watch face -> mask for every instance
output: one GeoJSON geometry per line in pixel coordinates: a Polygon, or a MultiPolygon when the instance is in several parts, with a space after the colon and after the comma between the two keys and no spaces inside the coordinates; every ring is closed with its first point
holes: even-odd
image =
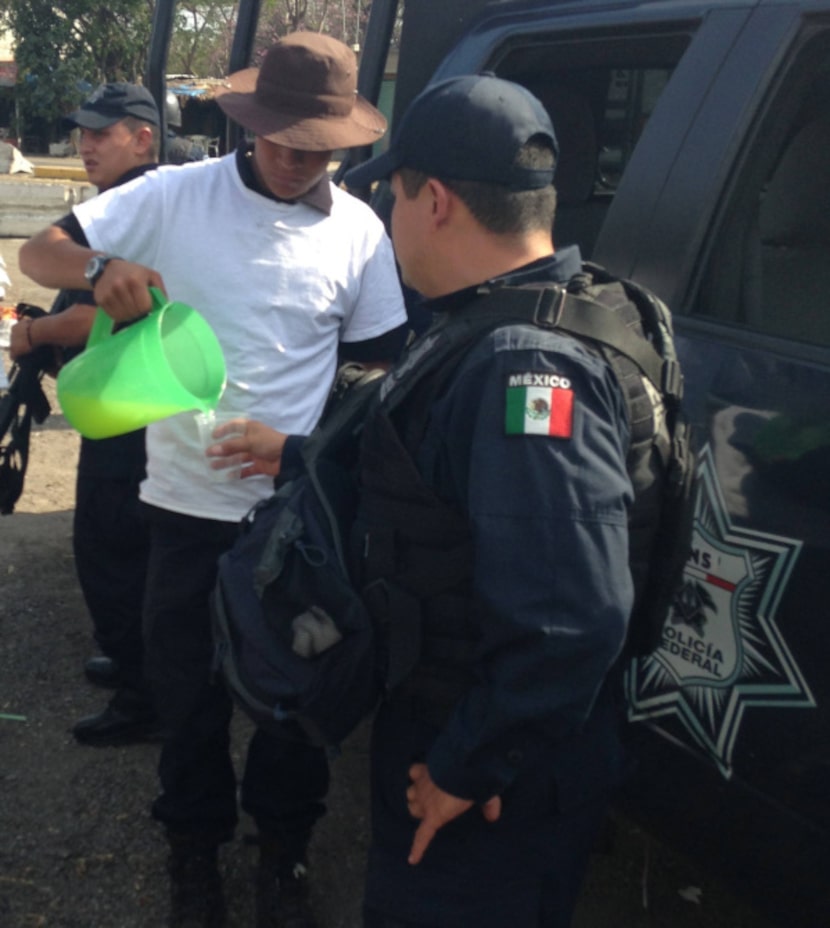
{"type": "Polygon", "coordinates": [[[89,283],[95,283],[103,268],[106,263],[102,256],[96,255],[91,258],[87,264],[85,271],[85,277],[89,283]]]}

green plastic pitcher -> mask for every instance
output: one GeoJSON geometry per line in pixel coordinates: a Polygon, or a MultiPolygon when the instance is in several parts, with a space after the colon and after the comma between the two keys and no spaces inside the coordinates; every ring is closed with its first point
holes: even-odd
{"type": "Polygon", "coordinates": [[[84,437],[96,439],[111,437],[139,429],[150,423],[187,410],[208,410],[216,407],[226,384],[226,369],[222,349],[211,327],[197,311],[183,303],[169,301],[158,288],[150,288],[153,305],[148,315],[114,333],[112,319],[99,307],[84,351],[62,368],[57,379],[57,395],[66,419],[84,437]]]}

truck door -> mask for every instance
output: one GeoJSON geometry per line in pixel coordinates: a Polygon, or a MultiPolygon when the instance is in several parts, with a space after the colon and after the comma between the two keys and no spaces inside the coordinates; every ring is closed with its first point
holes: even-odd
{"type": "MultiPolygon", "coordinates": [[[[723,146],[710,210],[700,210],[706,233],[677,263],[689,273],[675,282],[675,324],[686,375],[687,407],[699,428],[701,473],[693,556],[686,570],[683,590],[658,653],[632,667],[629,677],[631,718],[649,727],[660,739],[642,741],[638,803],[687,844],[707,853],[718,869],[746,882],[749,873],[772,909],[809,926],[826,921],[824,874],[830,867],[830,685],[825,667],[830,646],[827,618],[830,590],[830,324],[828,289],[830,174],[830,16],[797,14],[753,93],[746,97],[737,144],[723,146]],[[682,811],[654,789],[657,769],[684,799],[682,811]],[[726,823],[716,842],[703,840],[704,830],[726,823]],[[798,915],[791,914],[794,895],[806,901],[798,915]],[[736,821],[745,836],[736,846],[736,821]]],[[[675,224],[689,191],[669,181],[654,212],[654,229],[675,224]]],[[[667,278],[672,271],[652,248],[637,258],[655,280],[667,278]]],[[[698,115],[711,124],[712,111],[698,115]]],[[[760,8],[759,27],[768,12],[760,8]]]]}

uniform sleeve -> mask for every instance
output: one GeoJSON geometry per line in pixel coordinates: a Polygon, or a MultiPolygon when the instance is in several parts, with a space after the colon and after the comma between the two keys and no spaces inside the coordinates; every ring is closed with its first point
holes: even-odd
{"type": "Polygon", "coordinates": [[[574,340],[545,333],[556,349],[533,347],[539,335],[519,326],[497,332],[464,368],[434,412],[431,429],[433,482],[468,513],[474,534],[474,588],[482,635],[474,683],[459,702],[429,752],[427,762],[434,781],[450,794],[480,801],[503,792],[517,774],[529,746],[541,736],[556,744],[582,728],[608,671],[621,650],[633,595],[628,563],[627,507],[632,495],[625,464],[628,431],[622,394],[608,367],[574,340]]]}

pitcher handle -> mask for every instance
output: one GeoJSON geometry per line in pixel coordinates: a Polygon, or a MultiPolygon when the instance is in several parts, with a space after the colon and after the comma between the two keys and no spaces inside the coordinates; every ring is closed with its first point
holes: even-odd
{"type": "MultiPolygon", "coordinates": [[[[101,307],[97,307],[95,317],[86,344],[86,348],[93,347],[112,335],[113,331],[113,320],[101,307]]],[[[161,311],[168,300],[162,291],[155,287],[149,287],[152,303],[150,313],[161,311]]]]}
{"type": "Polygon", "coordinates": [[[168,300],[163,291],[156,287],[152,286],[148,288],[151,296],[152,304],[150,312],[156,312],[162,309],[167,304],[168,300]]]}
{"type": "Polygon", "coordinates": [[[86,347],[88,349],[93,347],[107,338],[112,334],[113,324],[112,318],[101,308],[97,306],[95,317],[87,340],[86,347]]]}

